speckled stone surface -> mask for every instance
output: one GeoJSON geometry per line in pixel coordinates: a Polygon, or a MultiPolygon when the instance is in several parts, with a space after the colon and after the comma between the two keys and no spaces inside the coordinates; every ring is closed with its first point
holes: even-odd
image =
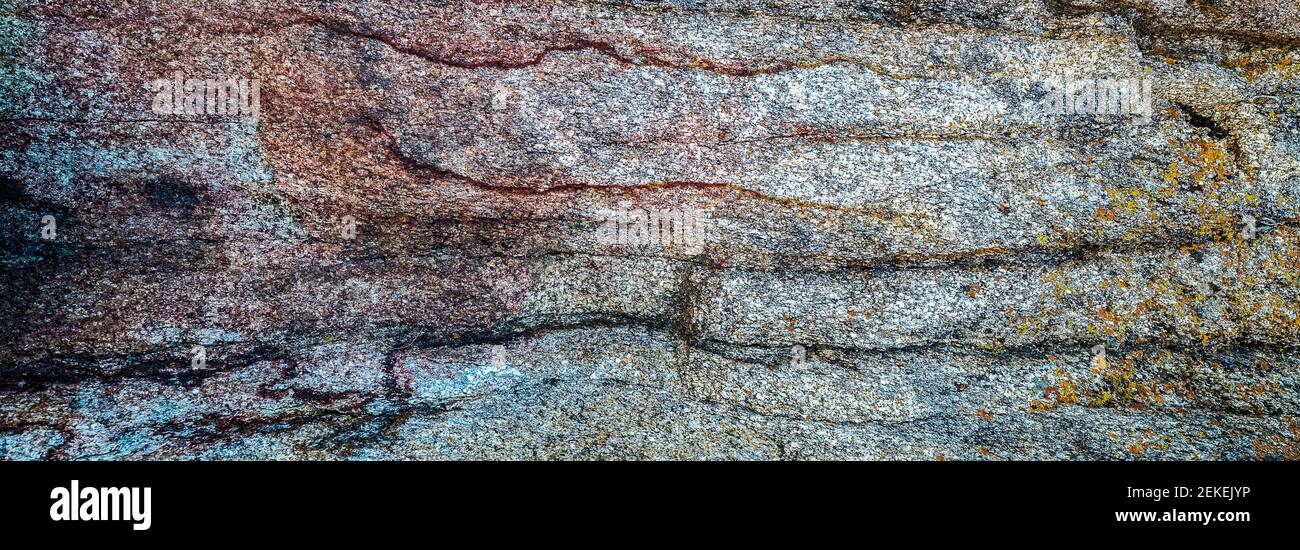
{"type": "Polygon", "coordinates": [[[599,2],[143,1],[0,2],[0,446],[4,459],[1300,459],[1300,10],[1292,0],[864,0],[636,0],[599,2]],[[159,111],[155,82],[186,79],[244,79],[258,83],[257,116],[159,111]],[[1051,82],[1101,79],[1148,84],[1150,113],[1050,113],[1051,82]],[[599,238],[610,213],[703,212],[700,248],[652,239],[622,244],[599,238]]]}

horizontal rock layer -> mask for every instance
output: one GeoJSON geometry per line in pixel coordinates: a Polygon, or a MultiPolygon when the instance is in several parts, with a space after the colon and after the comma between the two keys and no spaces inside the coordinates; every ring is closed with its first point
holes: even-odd
{"type": "Polygon", "coordinates": [[[0,256],[0,456],[9,459],[826,459],[1297,459],[1300,455],[1300,52],[1300,11],[1289,0],[893,1],[327,2],[24,2],[0,5],[0,225],[8,238],[0,256]],[[159,110],[156,82],[181,78],[257,81],[257,116],[159,110]],[[1145,82],[1151,91],[1150,114],[1053,114],[1043,109],[1056,80],[1145,82]],[[701,212],[704,246],[601,239],[613,213],[701,212]]]}

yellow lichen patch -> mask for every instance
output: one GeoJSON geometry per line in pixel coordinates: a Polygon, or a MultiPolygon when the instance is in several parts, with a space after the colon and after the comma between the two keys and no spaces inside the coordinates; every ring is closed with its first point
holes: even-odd
{"type": "Polygon", "coordinates": [[[1176,186],[1182,176],[1181,172],[1180,172],[1176,161],[1171,161],[1168,168],[1163,175],[1164,180],[1172,186],[1176,186]]]}
{"type": "Polygon", "coordinates": [[[1046,325],[1046,321],[1039,317],[1025,317],[1018,320],[1015,330],[1017,336],[1023,337],[1033,334],[1041,334],[1045,329],[1046,325]]]}
{"type": "Polygon", "coordinates": [[[1057,403],[1064,404],[1074,404],[1078,402],[1079,393],[1072,376],[1063,369],[1059,368],[1055,371],[1058,378],[1057,384],[1056,399],[1057,403]]]}
{"type": "Polygon", "coordinates": [[[1295,78],[1300,72],[1300,65],[1297,61],[1295,52],[1291,52],[1281,48],[1269,48],[1261,50],[1247,52],[1230,58],[1222,64],[1226,67],[1240,71],[1243,77],[1252,82],[1262,78],[1268,78],[1275,77],[1283,79],[1295,78]]]}
{"type": "Polygon", "coordinates": [[[1279,458],[1289,461],[1295,461],[1300,460],[1300,423],[1290,417],[1284,417],[1289,425],[1286,433],[1277,433],[1269,434],[1266,439],[1254,438],[1253,445],[1257,459],[1262,460],[1273,458],[1279,458]]]}
{"type": "Polygon", "coordinates": [[[1192,139],[1192,144],[1197,150],[1198,156],[1191,159],[1192,164],[1198,167],[1198,171],[1191,176],[1197,179],[1205,179],[1212,174],[1215,179],[1223,179],[1226,175],[1226,170],[1229,160],[1226,154],[1219,147],[1215,141],[1199,139],[1192,139]]]}
{"type": "Polygon", "coordinates": [[[1110,210],[1113,215],[1117,213],[1131,215],[1150,208],[1155,204],[1150,195],[1145,189],[1134,187],[1107,187],[1105,191],[1111,206],[1110,210]]]}
{"type": "Polygon", "coordinates": [[[1041,399],[1033,398],[1027,408],[1028,412],[1042,412],[1056,409],[1060,405],[1068,405],[1077,404],[1080,399],[1080,389],[1073,376],[1063,368],[1058,367],[1053,373],[1055,379],[1048,379],[1045,375],[1044,382],[1048,384],[1043,390],[1041,399]]]}
{"type": "Polygon", "coordinates": [[[995,355],[1003,353],[1006,349],[1005,344],[997,339],[982,343],[978,346],[985,351],[995,355]]]}
{"type": "Polygon", "coordinates": [[[1128,446],[1128,451],[1133,455],[1140,458],[1145,456],[1150,450],[1163,451],[1167,450],[1171,447],[1172,437],[1168,435],[1157,435],[1153,430],[1145,429],[1137,436],[1136,441],[1128,446]]]}
{"type": "Polygon", "coordinates": [[[1045,273],[1042,277],[1043,281],[1049,284],[1055,299],[1061,300],[1070,293],[1070,286],[1065,273],[1064,268],[1059,267],[1045,273]]]}
{"type": "Polygon", "coordinates": [[[1102,334],[1119,339],[1123,339],[1132,320],[1126,316],[1119,313],[1107,307],[1097,308],[1095,312],[1100,322],[1097,326],[1102,334]]]}
{"type": "Polygon", "coordinates": [[[1130,406],[1135,403],[1134,398],[1137,392],[1137,385],[1135,381],[1135,360],[1128,358],[1112,362],[1100,356],[1093,362],[1092,373],[1098,377],[1098,388],[1092,393],[1094,397],[1089,402],[1089,406],[1100,407],[1113,403],[1130,406]]]}

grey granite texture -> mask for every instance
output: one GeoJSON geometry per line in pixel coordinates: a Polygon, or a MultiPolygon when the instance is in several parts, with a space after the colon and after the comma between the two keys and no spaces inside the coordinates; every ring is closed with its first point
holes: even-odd
{"type": "Polygon", "coordinates": [[[8,459],[1300,459],[1300,10],[1292,0],[929,0],[891,1],[726,0],[499,2],[213,0],[136,2],[23,0],[0,3],[0,277],[0,457],[8,459]],[[182,78],[256,80],[258,115],[159,112],[154,81],[182,78]],[[1055,83],[1099,80],[1148,85],[1150,111],[1055,114],[1046,109],[1055,83]],[[612,243],[599,237],[612,213],[703,212],[702,250],[656,240],[612,243]]]}

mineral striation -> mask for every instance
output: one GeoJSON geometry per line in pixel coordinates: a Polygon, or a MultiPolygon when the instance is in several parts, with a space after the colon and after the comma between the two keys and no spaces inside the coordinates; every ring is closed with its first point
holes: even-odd
{"type": "Polygon", "coordinates": [[[0,458],[13,459],[1300,459],[1300,11],[1293,0],[913,0],[333,1],[22,0],[0,3],[0,424],[0,458]],[[611,212],[700,212],[703,241],[684,248],[647,215],[625,228],[647,247],[598,237],[611,212]]]}

